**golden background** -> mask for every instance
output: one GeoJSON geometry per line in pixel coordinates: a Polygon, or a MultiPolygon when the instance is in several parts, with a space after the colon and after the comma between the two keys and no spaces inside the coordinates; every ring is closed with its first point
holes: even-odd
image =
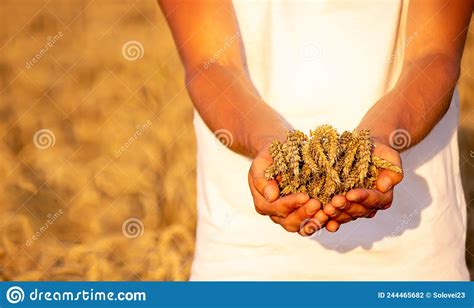
{"type": "MultiPolygon", "coordinates": [[[[66,1],[2,0],[0,15],[0,211],[0,280],[184,280],[188,277],[194,248],[195,210],[195,146],[192,122],[192,106],[185,89],[183,71],[166,24],[155,0],[101,1],[70,0],[66,1]],[[132,40],[140,43],[137,56],[132,49],[125,57],[122,49],[132,40]],[[35,134],[42,129],[48,129],[45,139],[36,139],[35,134]]],[[[460,134],[460,160],[470,219],[466,255],[474,275],[474,181],[474,55],[474,28],[471,23],[468,41],[464,55],[461,82],[462,114],[460,134]]]]}

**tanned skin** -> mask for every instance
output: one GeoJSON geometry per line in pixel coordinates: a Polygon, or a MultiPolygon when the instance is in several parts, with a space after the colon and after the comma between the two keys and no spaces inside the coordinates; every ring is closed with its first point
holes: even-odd
{"type": "MultiPolygon", "coordinates": [[[[403,179],[400,174],[385,170],[381,172],[376,182],[376,189],[353,189],[344,196],[335,196],[330,203],[325,205],[303,193],[280,197],[277,181],[266,181],[264,171],[272,162],[267,148],[273,140],[285,141],[287,130],[293,129],[285,119],[262,99],[252,82],[247,67],[245,52],[232,2],[228,0],[157,0],[169,25],[185,70],[186,86],[194,106],[212,132],[224,128],[232,133],[233,141],[228,148],[254,160],[247,176],[256,211],[262,215],[266,215],[289,232],[301,232],[301,225],[310,218],[333,233],[343,224],[362,217],[369,218],[375,216],[376,212],[390,207],[393,200],[393,188],[403,179]],[[227,41],[226,48],[218,57],[213,57],[227,41]]],[[[397,165],[402,166],[399,152],[407,149],[423,140],[448,110],[455,86],[460,74],[460,63],[473,6],[473,0],[410,0],[409,4],[406,37],[417,36],[405,46],[405,55],[401,75],[395,87],[371,107],[356,129],[370,129],[375,141],[374,154],[397,165]],[[389,135],[397,129],[404,129],[411,136],[411,143],[406,148],[395,150],[390,146],[389,135]]]]}

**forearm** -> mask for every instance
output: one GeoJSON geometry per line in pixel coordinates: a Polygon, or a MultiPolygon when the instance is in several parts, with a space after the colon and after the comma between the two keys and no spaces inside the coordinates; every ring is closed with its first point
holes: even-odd
{"type": "Polygon", "coordinates": [[[459,74],[459,66],[447,57],[438,54],[434,54],[406,64],[395,87],[375,104],[369,111],[361,122],[359,129],[368,128],[377,140],[386,144],[391,144],[391,135],[397,130],[403,130],[411,142],[407,142],[398,150],[402,151],[420,142],[433,128],[448,110],[452,96],[459,74]]]}
{"type": "Polygon", "coordinates": [[[208,69],[201,68],[186,72],[186,83],[188,91],[195,107],[209,128],[214,132],[223,128],[232,134],[232,143],[228,145],[231,150],[249,157],[254,157],[262,148],[275,139],[283,140],[291,127],[279,114],[263,101],[245,72],[237,69],[233,69],[216,64],[212,64],[208,69]]]}

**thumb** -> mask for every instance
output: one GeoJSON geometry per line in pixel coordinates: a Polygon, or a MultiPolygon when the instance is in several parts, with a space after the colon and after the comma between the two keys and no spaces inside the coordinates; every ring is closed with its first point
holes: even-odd
{"type": "MultiPolygon", "coordinates": [[[[384,193],[390,190],[396,185],[401,182],[403,178],[403,174],[392,171],[386,169],[382,169],[380,172],[376,182],[376,186],[378,190],[384,193]]],[[[400,155],[396,150],[390,147],[380,143],[375,143],[374,155],[386,160],[399,167],[402,168],[402,163],[400,155]]]]}
{"type": "Polygon", "coordinates": [[[388,192],[391,189],[396,185],[401,182],[402,178],[403,180],[403,175],[399,173],[383,169],[380,173],[377,179],[376,184],[377,189],[381,192],[384,193],[388,192]]]}
{"type": "Polygon", "coordinates": [[[271,165],[271,158],[266,158],[261,156],[257,156],[253,162],[248,176],[252,178],[253,185],[258,192],[269,202],[272,202],[278,199],[280,193],[278,185],[275,180],[267,180],[265,177],[265,172],[266,168],[271,165]]]}

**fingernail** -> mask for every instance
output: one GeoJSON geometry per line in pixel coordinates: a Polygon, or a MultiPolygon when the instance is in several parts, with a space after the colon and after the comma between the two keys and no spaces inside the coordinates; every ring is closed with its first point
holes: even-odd
{"type": "Polygon", "coordinates": [[[324,207],[324,211],[327,215],[332,216],[334,215],[335,211],[335,210],[334,206],[330,205],[325,205],[324,207]]]}
{"type": "Polygon", "coordinates": [[[327,217],[323,210],[321,210],[316,213],[315,218],[320,224],[327,219],[327,217]]]}
{"type": "Polygon", "coordinates": [[[311,204],[306,208],[306,212],[308,215],[312,215],[315,214],[318,209],[319,208],[315,205],[311,204]]]}
{"type": "Polygon", "coordinates": [[[386,191],[390,190],[391,186],[391,180],[389,178],[385,177],[383,178],[382,179],[382,188],[386,191]]]}
{"type": "Polygon", "coordinates": [[[271,186],[266,186],[264,190],[264,194],[267,201],[271,201],[272,190],[271,186]]]}
{"type": "Polygon", "coordinates": [[[345,201],[341,204],[343,205],[339,207],[340,210],[344,210],[348,204],[349,203],[345,201]]]}
{"type": "Polygon", "coordinates": [[[349,191],[346,195],[346,199],[350,201],[355,201],[355,199],[356,195],[351,191],[349,191]]]}
{"type": "Polygon", "coordinates": [[[336,207],[341,208],[342,208],[343,204],[344,204],[344,200],[343,200],[336,199],[332,201],[331,204],[336,207]]]}

